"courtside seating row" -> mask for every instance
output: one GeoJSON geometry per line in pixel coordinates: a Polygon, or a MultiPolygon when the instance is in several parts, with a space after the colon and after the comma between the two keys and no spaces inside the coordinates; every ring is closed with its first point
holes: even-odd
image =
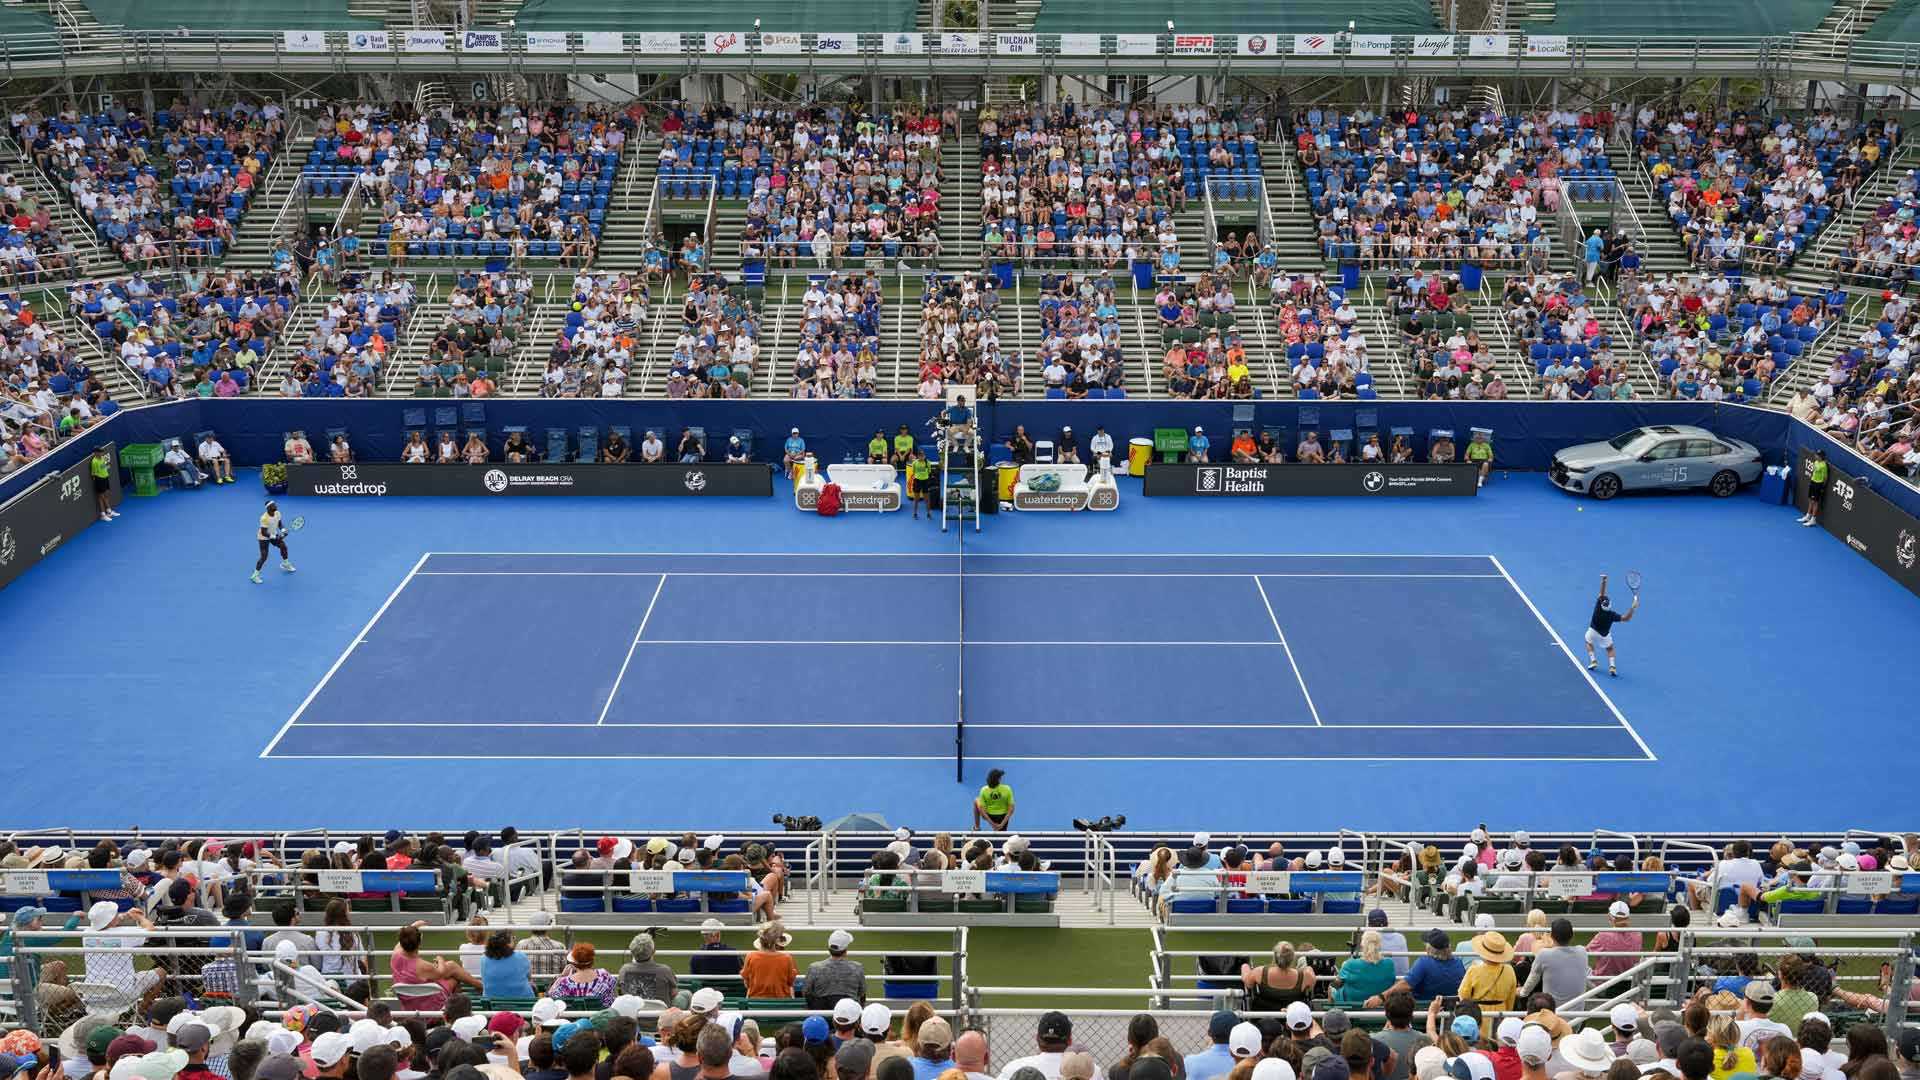
{"type": "MultiPolygon", "coordinates": [[[[498,442],[489,439],[484,403],[468,402],[460,406],[432,406],[430,425],[428,408],[410,408],[403,411],[402,426],[406,432],[423,431],[430,446],[435,445],[441,432],[453,434],[457,445],[465,445],[467,435],[478,433],[499,458],[509,436],[517,432],[528,436],[529,443],[542,452],[542,460],[550,462],[597,461],[601,443],[601,428],[584,424],[575,429],[552,427],[546,428],[544,445],[534,440],[530,429],[522,425],[502,426],[498,442]]],[[[633,460],[639,460],[639,442],[631,425],[612,425],[606,430],[620,435],[633,450],[633,460]]],[[[751,458],[754,437],[752,429],[736,428],[730,432],[751,458]]],[[[671,457],[678,448],[679,431],[656,430],[671,457]]],[[[705,452],[711,445],[704,427],[689,427],[705,452]]]]}

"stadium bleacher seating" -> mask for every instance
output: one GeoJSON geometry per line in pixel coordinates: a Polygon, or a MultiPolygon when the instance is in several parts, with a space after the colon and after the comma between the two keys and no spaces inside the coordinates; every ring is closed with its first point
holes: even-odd
{"type": "Polygon", "coordinates": [[[736,31],[757,24],[765,31],[795,32],[828,29],[838,32],[885,32],[913,30],[917,6],[910,0],[799,0],[792,2],[761,0],[717,9],[664,7],[635,0],[618,0],[613,4],[591,0],[528,0],[516,13],[516,24],[525,29],[598,31],[614,25],[631,32],[664,31],[736,31]]]}

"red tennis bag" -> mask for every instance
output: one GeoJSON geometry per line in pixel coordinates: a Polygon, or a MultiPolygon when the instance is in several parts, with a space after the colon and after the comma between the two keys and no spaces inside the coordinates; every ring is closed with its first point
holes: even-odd
{"type": "Polygon", "coordinates": [[[822,486],[817,502],[817,512],[823,516],[834,516],[842,511],[842,490],[839,484],[829,482],[822,486]]]}

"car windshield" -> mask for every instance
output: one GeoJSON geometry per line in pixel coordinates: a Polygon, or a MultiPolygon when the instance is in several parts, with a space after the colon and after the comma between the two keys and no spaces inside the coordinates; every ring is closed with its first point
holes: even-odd
{"type": "Polygon", "coordinates": [[[1647,438],[1649,434],[1643,429],[1633,429],[1618,436],[1608,441],[1608,445],[1614,450],[1624,452],[1630,447],[1647,438]]]}

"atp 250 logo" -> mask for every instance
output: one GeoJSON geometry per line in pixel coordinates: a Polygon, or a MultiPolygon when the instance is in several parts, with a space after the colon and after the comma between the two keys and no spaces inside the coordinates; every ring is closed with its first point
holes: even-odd
{"type": "Polygon", "coordinates": [[[1836,478],[1831,485],[1835,496],[1839,499],[1843,509],[1849,511],[1853,509],[1852,503],[1855,493],[1855,489],[1851,483],[1846,480],[1836,478]]]}
{"type": "Polygon", "coordinates": [[[78,501],[82,496],[82,482],[80,476],[74,475],[65,478],[62,483],[59,495],[60,501],[78,501]]]}

